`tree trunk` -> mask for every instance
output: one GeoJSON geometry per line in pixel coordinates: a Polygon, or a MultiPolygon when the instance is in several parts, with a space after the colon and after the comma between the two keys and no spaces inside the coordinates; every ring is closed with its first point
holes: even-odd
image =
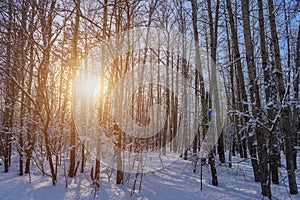
{"type": "Polygon", "coordinates": [[[118,141],[116,147],[114,151],[116,156],[117,162],[117,171],[116,184],[122,184],[124,183],[124,179],[123,164],[121,152],[121,147],[122,135],[122,131],[115,125],[114,131],[118,134],[118,141]]]}
{"type": "MultiPolygon", "coordinates": [[[[27,113],[28,115],[32,115],[33,113],[31,108],[32,104],[30,97],[32,93],[33,74],[34,64],[34,23],[34,19],[36,15],[35,9],[35,5],[33,4],[30,18],[30,22],[28,27],[29,31],[29,62],[28,83],[27,94],[30,95],[26,97],[26,101],[27,113]]],[[[28,121],[27,124],[26,135],[28,144],[25,152],[26,154],[25,173],[30,173],[30,166],[32,154],[34,148],[35,142],[35,138],[32,123],[28,121]]]]}
{"type": "Polygon", "coordinates": [[[245,42],[246,46],[246,59],[248,68],[250,99],[252,107],[253,119],[254,122],[251,126],[251,131],[255,132],[257,143],[257,148],[259,160],[260,176],[260,180],[261,184],[262,194],[271,198],[271,192],[270,185],[268,182],[269,178],[268,177],[269,175],[267,157],[268,155],[264,136],[264,132],[261,127],[257,124],[256,119],[261,120],[261,111],[259,110],[261,107],[259,91],[257,83],[256,72],[256,66],[254,60],[254,55],[252,42],[252,38],[250,30],[249,4],[249,1],[242,1],[242,9],[244,37],[245,42]]]}
{"type": "Polygon", "coordinates": [[[211,167],[212,179],[212,185],[214,186],[218,186],[217,172],[215,166],[215,162],[213,150],[211,150],[209,154],[209,158],[208,163],[209,163],[211,167]]]}
{"type": "MultiPolygon", "coordinates": [[[[25,129],[25,110],[26,100],[24,92],[22,91],[21,97],[20,116],[20,121],[19,140],[19,175],[22,176],[24,172],[23,167],[24,144],[24,133],[23,133],[25,129]]],[[[25,34],[24,32],[27,28],[26,19],[27,21],[27,14],[28,10],[27,9],[28,5],[24,2],[22,4],[22,12],[21,10],[22,19],[21,24],[22,30],[20,34],[20,54],[21,66],[26,66],[25,42],[26,42],[25,34]]],[[[21,85],[25,88],[25,73],[23,69],[22,68],[20,76],[21,81],[21,85]]]]}
{"type": "MultiPolygon", "coordinates": [[[[38,71],[38,80],[36,102],[36,109],[34,115],[40,120],[40,124],[44,127],[42,128],[46,151],[46,157],[48,161],[50,169],[52,181],[52,184],[55,185],[57,181],[57,177],[54,166],[52,156],[51,146],[52,141],[49,134],[49,126],[51,119],[51,112],[48,108],[51,103],[49,98],[47,98],[47,82],[49,73],[50,57],[51,50],[52,46],[52,24],[53,22],[56,3],[54,0],[50,3],[44,2],[41,6],[43,8],[38,10],[39,18],[41,25],[41,30],[43,46],[43,50],[42,54],[43,58],[40,64],[38,71]]],[[[37,123],[35,129],[39,126],[37,123]]]]}
{"type": "MultiPolygon", "coordinates": [[[[211,75],[210,73],[211,78],[210,81],[214,83],[217,83],[217,68],[215,63],[216,61],[216,56],[218,32],[219,9],[219,5],[220,1],[218,0],[216,3],[215,19],[213,20],[212,14],[212,10],[211,1],[207,1],[208,8],[209,24],[210,46],[209,44],[211,51],[211,60],[209,60],[209,65],[211,68],[211,75]]],[[[217,125],[215,130],[217,135],[220,130],[218,128],[220,124],[220,113],[219,100],[217,84],[210,84],[210,89],[209,94],[212,98],[211,99],[211,105],[214,105],[214,111],[216,114],[216,121],[217,125]]],[[[212,185],[214,186],[218,186],[217,172],[216,170],[214,157],[213,150],[211,150],[209,154],[209,163],[211,167],[212,177],[212,185]]],[[[223,134],[221,133],[218,139],[218,150],[219,158],[220,162],[224,163],[225,161],[223,134]]],[[[205,105],[205,101],[202,105],[202,106],[205,105]]],[[[206,112],[206,109],[201,111],[206,112]]]]}
{"type": "MultiPolygon", "coordinates": [[[[74,95],[75,85],[75,79],[77,74],[78,60],[78,49],[77,51],[79,33],[80,13],[80,0],[75,1],[76,13],[73,38],[72,45],[72,61],[74,62],[73,69],[72,85],[73,89],[73,93],[74,95]]],[[[76,153],[75,144],[76,146],[76,131],[73,113],[72,111],[72,117],[70,127],[71,125],[70,136],[70,166],[68,176],[72,178],[73,177],[75,176],[76,153]]]]}
{"type": "MultiPolygon", "coordinates": [[[[287,13],[286,2],[287,1],[283,1],[284,16],[285,26],[286,41],[287,53],[287,67],[290,69],[292,68],[291,63],[291,53],[290,36],[290,32],[289,30],[290,28],[288,23],[290,19],[289,18],[289,14],[287,13]]],[[[293,143],[292,146],[294,147],[296,146],[297,138],[297,131],[293,130],[298,126],[296,125],[300,123],[298,121],[293,121],[294,117],[295,116],[291,115],[292,123],[291,130],[291,139],[293,143]],[[295,124],[293,123],[295,122],[295,124]]],[[[294,169],[297,169],[297,152],[296,148],[293,148],[292,150],[294,166],[294,169]]],[[[288,78],[288,83],[292,75],[291,74],[292,70],[290,70],[289,69],[288,78]]],[[[293,98],[294,94],[291,93],[290,96],[293,98]]],[[[288,98],[288,101],[292,101],[294,99],[292,99],[288,98]]],[[[291,106],[291,110],[295,110],[292,108],[291,106]]],[[[292,90],[289,91],[293,92],[292,90]]],[[[291,85],[293,84],[292,82],[291,85]]]]}
{"type": "MultiPolygon", "coordinates": [[[[194,0],[190,0],[192,7],[192,12],[193,30],[195,43],[196,49],[196,69],[197,77],[199,82],[201,99],[202,111],[204,113],[206,113],[207,108],[205,108],[205,90],[203,77],[202,70],[200,55],[199,38],[198,28],[197,21],[197,2],[194,0]]],[[[203,133],[204,131],[205,130],[200,131],[203,133]]]]}
{"type": "MultiPolygon", "coordinates": [[[[259,15],[259,24],[260,42],[260,46],[262,61],[262,67],[264,74],[265,93],[266,95],[266,104],[269,105],[269,102],[275,102],[276,100],[276,89],[275,87],[275,91],[273,91],[270,76],[272,72],[270,69],[272,68],[267,66],[268,62],[268,57],[266,48],[265,35],[264,15],[263,10],[263,5],[262,0],[257,0],[258,9],[259,15]]],[[[278,141],[278,130],[276,127],[270,134],[270,141],[269,139],[270,147],[270,154],[269,158],[270,162],[270,171],[272,179],[273,184],[279,184],[278,167],[279,162],[280,158],[279,156],[278,141]]],[[[269,108],[268,111],[268,119],[274,120],[273,119],[275,118],[274,109],[276,108],[269,108]]],[[[273,125],[272,123],[271,126],[273,125]]]]}
{"type": "MultiPolygon", "coordinates": [[[[3,130],[1,134],[1,142],[3,146],[4,164],[4,171],[5,173],[9,171],[9,166],[10,148],[10,144],[12,129],[12,121],[10,121],[12,113],[12,103],[13,95],[12,93],[13,89],[13,85],[11,80],[7,77],[5,79],[5,92],[4,101],[5,105],[2,124],[3,130]]],[[[12,13],[13,2],[9,2],[8,5],[8,19],[7,32],[6,36],[8,42],[6,48],[6,68],[5,73],[10,76],[13,69],[12,62],[12,51],[11,53],[12,48],[11,43],[12,45],[11,39],[12,41],[12,22],[13,18],[12,13]]]]}
{"type": "Polygon", "coordinates": [[[279,43],[277,34],[275,17],[274,10],[273,0],[268,0],[268,8],[270,25],[270,29],[272,41],[274,48],[274,55],[276,71],[276,80],[278,91],[282,112],[281,111],[280,126],[281,130],[284,135],[285,147],[286,162],[288,174],[290,193],[293,194],[298,194],[295,172],[295,168],[293,160],[294,158],[293,154],[294,148],[294,144],[292,140],[292,131],[290,125],[290,121],[291,119],[289,115],[290,109],[289,111],[289,106],[286,102],[286,92],[288,93],[289,87],[286,91],[284,82],[283,77],[281,62],[279,43]]]}
{"type": "MultiPolygon", "coordinates": [[[[234,52],[233,56],[234,58],[234,62],[236,62],[237,76],[237,85],[239,89],[238,92],[239,92],[238,97],[239,102],[238,103],[238,107],[240,112],[247,112],[248,110],[248,106],[243,102],[247,102],[247,97],[245,89],[244,77],[240,57],[238,38],[237,31],[235,24],[230,0],[226,0],[227,9],[229,17],[229,22],[230,24],[233,43],[234,52]]],[[[255,181],[260,181],[259,172],[256,154],[256,148],[251,147],[255,144],[248,141],[249,145],[249,149],[251,156],[251,160],[253,168],[255,181]]],[[[240,117],[242,127],[243,126],[245,126],[246,118],[243,116],[240,117]]],[[[246,151],[246,147],[244,150],[244,155],[246,151]]],[[[254,142],[254,140],[250,140],[252,141],[254,142]]]]}
{"type": "MultiPolygon", "coordinates": [[[[299,22],[298,33],[297,43],[296,50],[296,57],[295,61],[296,65],[295,69],[294,88],[294,93],[293,95],[295,104],[294,102],[293,124],[293,134],[295,134],[296,135],[295,141],[296,139],[296,146],[298,141],[298,137],[297,135],[299,134],[298,131],[300,131],[300,125],[299,120],[300,122],[299,113],[300,108],[299,101],[300,101],[299,96],[300,73],[300,33],[300,24],[299,22]]],[[[295,161],[295,169],[297,169],[297,166],[295,161]]],[[[295,154],[297,155],[297,150],[295,150],[295,154]]]]}

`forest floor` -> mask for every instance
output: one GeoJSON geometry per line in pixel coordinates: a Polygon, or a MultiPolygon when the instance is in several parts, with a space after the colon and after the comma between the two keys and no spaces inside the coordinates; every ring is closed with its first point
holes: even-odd
{"type": "MultiPolygon", "coordinates": [[[[223,164],[217,163],[217,169],[219,186],[215,187],[211,185],[211,174],[209,165],[203,165],[203,190],[200,192],[200,172],[193,173],[193,166],[191,161],[178,160],[164,169],[143,175],[142,180],[142,187],[139,192],[140,177],[138,177],[136,187],[137,189],[131,197],[133,182],[135,176],[131,175],[130,180],[127,182],[128,176],[125,174],[125,185],[115,185],[115,173],[111,176],[111,181],[108,181],[107,174],[101,172],[100,186],[97,192],[92,185],[89,176],[89,172],[83,173],[78,172],[76,178],[68,179],[68,188],[65,187],[65,181],[63,174],[63,167],[61,167],[58,182],[56,186],[52,186],[50,177],[42,176],[38,170],[33,168],[31,175],[31,184],[28,175],[18,176],[18,169],[11,168],[9,173],[4,173],[2,168],[0,174],[0,200],[14,200],[25,199],[23,200],[38,199],[46,200],[55,199],[134,199],[164,199],[181,200],[188,199],[192,200],[197,199],[213,200],[230,199],[264,199],[260,192],[260,183],[254,182],[252,169],[250,160],[244,160],[234,157],[234,162],[232,168],[228,168],[228,164],[223,164]]],[[[272,185],[272,199],[300,199],[300,194],[296,195],[290,196],[288,192],[288,182],[286,170],[281,170],[280,173],[280,185],[272,185]]],[[[297,173],[298,190],[300,190],[300,169],[297,173]]],[[[300,165],[300,159],[298,155],[298,162],[300,165]]],[[[286,164],[283,162],[283,169],[286,164]]],[[[12,161],[17,162],[17,159],[12,161]]]]}

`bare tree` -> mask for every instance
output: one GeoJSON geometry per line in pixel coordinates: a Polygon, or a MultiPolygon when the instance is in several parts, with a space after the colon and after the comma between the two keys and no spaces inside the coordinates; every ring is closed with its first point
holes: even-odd
{"type": "MultiPolygon", "coordinates": [[[[75,3],[75,8],[76,12],[74,28],[73,34],[72,45],[72,58],[73,64],[72,62],[73,67],[72,72],[72,82],[73,92],[74,94],[75,84],[75,80],[77,75],[78,61],[78,53],[77,49],[79,33],[80,13],[80,0],[76,0],[75,3]]],[[[76,143],[76,131],[75,127],[74,116],[72,115],[71,123],[70,125],[71,129],[70,134],[70,166],[68,176],[70,177],[74,177],[76,173],[75,171],[76,157],[76,151],[75,147],[76,143]]]]}
{"type": "Polygon", "coordinates": [[[246,59],[248,68],[250,100],[250,103],[252,107],[252,111],[253,117],[251,127],[253,133],[255,133],[257,142],[258,144],[257,148],[259,160],[260,174],[260,179],[262,191],[262,194],[271,198],[271,192],[268,175],[269,175],[268,168],[268,164],[267,160],[268,158],[265,138],[264,133],[265,133],[264,128],[259,125],[255,120],[260,119],[263,113],[259,109],[261,108],[259,88],[258,87],[256,74],[256,65],[254,59],[254,53],[251,34],[250,29],[250,22],[249,1],[242,1],[243,26],[245,43],[246,49],[246,59]]]}
{"type": "Polygon", "coordinates": [[[5,87],[4,92],[5,90],[4,102],[5,106],[3,115],[2,128],[1,139],[1,143],[3,151],[4,159],[4,172],[8,172],[9,168],[10,159],[11,151],[11,142],[10,144],[12,133],[12,121],[14,101],[13,98],[13,86],[14,88],[13,81],[9,79],[11,78],[8,76],[11,75],[13,70],[11,46],[12,36],[12,23],[13,15],[12,11],[13,7],[13,2],[9,2],[8,5],[8,15],[6,41],[7,41],[6,54],[6,69],[4,73],[5,77],[5,87]]]}
{"type": "Polygon", "coordinates": [[[271,36],[272,40],[272,44],[274,47],[274,56],[276,71],[276,81],[277,89],[280,101],[281,112],[280,125],[281,130],[284,135],[285,145],[285,151],[287,168],[289,181],[290,193],[292,194],[296,194],[298,193],[296,181],[294,161],[293,162],[294,157],[293,154],[294,144],[292,140],[292,133],[289,121],[290,121],[289,109],[290,109],[289,105],[287,102],[287,95],[289,90],[289,86],[285,88],[285,84],[283,78],[283,73],[281,63],[280,50],[276,26],[273,0],[268,0],[268,7],[270,26],[271,36]]]}
{"type": "MultiPolygon", "coordinates": [[[[244,112],[244,113],[248,112],[248,106],[244,103],[247,102],[247,97],[245,89],[244,76],[241,63],[241,58],[239,50],[239,46],[237,32],[230,1],[226,0],[228,14],[232,37],[234,49],[234,61],[236,62],[237,76],[237,85],[240,90],[237,92],[239,92],[238,97],[238,105],[239,111],[244,112]]],[[[249,148],[254,175],[255,181],[259,182],[260,180],[259,168],[257,160],[255,143],[254,138],[254,134],[250,135],[248,135],[248,140],[249,148]]],[[[246,117],[242,116],[241,117],[241,123],[244,127],[246,124],[246,117]]]]}

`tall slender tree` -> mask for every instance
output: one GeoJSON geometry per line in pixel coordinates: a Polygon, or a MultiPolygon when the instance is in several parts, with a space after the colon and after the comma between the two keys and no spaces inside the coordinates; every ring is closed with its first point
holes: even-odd
{"type": "MultiPolygon", "coordinates": [[[[79,34],[80,16],[80,0],[76,0],[75,3],[75,19],[73,36],[72,43],[72,63],[73,67],[72,72],[72,82],[73,92],[72,96],[74,94],[75,86],[75,82],[77,74],[78,62],[78,50],[77,50],[79,34]]],[[[75,127],[74,116],[72,115],[71,123],[70,125],[71,129],[70,134],[70,166],[68,176],[70,177],[74,177],[76,172],[75,173],[76,155],[76,148],[75,150],[76,142],[76,131],[75,127]]]]}
{"type": "MultiPolygon", "coordinates": [[[[246,103],[247,101],[247,96],[245,88],[244,77],[241,61],[241,57],[240,55],[238,38],[236,26],[234,19],[230,0],[226,0],[227,9],[231,31],[231,36],[232,36],[234,52],[233,54],[234,62],[236,62],[237,78],[237,85],[239,89],[237,92],[239,93],[238,96],[238,107],[240,112],[247,113],[248,111],[248,107],[246,103]]],[[[255,181],[259,182],[260,180],[259,167],[257,160],[256,149],[254,137],[255,137],[253,133],[252,135],[248,135],[248,142],[251,159],[252,166],[253,168],[255,181]]],[[[244,116],[240,116],[241,122],[241,123],[244,127],[246,124],[246,120],[249,120],[244,116]]]]}
{"type": "MultiPolygon", "coordinates": [[[[210,42],[211,60],[212,62],[210,63],[211,71],[211,82],[215,84],[210,84],[212,88],[210,90],[211,96],[213,97],[211,101],[215,108],[216,117],[216,121],[217,125],[215,131],[220,132],[219,128],[220,120],[220,112],[219,98],[217,82],[217,69],[216,65],[217,51],[218,31],[219,15],[219,11],[220,1],[218,0],[216,3],[215,14],[215,18],[213,21],[212,10],[211,1],[207,1],[208,9],[209,26],[210,34],[210,42]]],[[[225,163],[224,143],[223,134],[224,133],[221,133],[218,140],[218,150],[219,158],[221,163],[225,163]]],[[[212,175],[213,181],[213,185],[217,186],[218,182],[216,174],[216,170],[214,164],[214,160],[212,151],[209,156],[209,161],[211,165],[212,175]]]]}
{"type": "Polygon", "coordinates": [[[276,70],[276,84],[280,102],[279,106],[281,107],[281,111],[280,126],[281,131],[284,136],[286,162],[288,174],[290,193],[292,194],[296,194],[298,193],[296,181],[294,161],[293,162],[294,157],[293,154],[294,144],[292,140],[292,133],[290,125],[290,116],[289,112],[290,108],[287,102],[287,95],[289,90],[289,86],[285,87],[282,68],[281,64],[281,60],[279,43],[278,36],[276,28],[276,24],[275,17],[273,0],[268,0],[268,8],[270,25],[270,29],[272,41],[272,44],[274,48],[274,58],[276,70]]]}
{"type": "Polygon", "coordinates": [[[261,111],[259,110],[261,107],[260,98],[260,94],[257,81],[256,72],[256,66],[254,58],[254,51],[252,42],[252,38],[250,30],[250,22],[249,1],[242,1],[242,8],[244,37],[246,49],[246,60],[248,68],[249,86],[250,100],[250,104],[252,107],[252,114],[253,116],[251,128],[254,133],[255,133],[257,142],[258,143],[257,147],[259,160],[260,174],[260,179],[262,191],[262,194],[271,198],[271,193],[270,184],[268,183],[269,177],[268,179],[269,174],[268,169],[268,163],[267,159],[268,159],[264,130],[264,128],[259,125],[255,120],[260,120],[262,115],[261,111]]]}

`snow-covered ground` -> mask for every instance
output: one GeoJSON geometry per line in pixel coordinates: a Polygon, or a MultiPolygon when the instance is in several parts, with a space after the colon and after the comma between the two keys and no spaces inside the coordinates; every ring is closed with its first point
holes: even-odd
{"type": "MultiPolygon", "coordinates": [[[[190,199],[203,199],[207,200],[211,199],[215,200],[228,199],[264,199],[260,192],[260,183],[254,182],[252,172],[251,164],[249,160],[234,163],[232,168],[229,168],[227,164],[221,165],[217,162],[217,167],[219,186],[215,187],[211,185],[211,175],[209,165],[203,165],[203,190],[200,192],[200,180],[199,171],[193,174],[193,167],[190,161],[185,161],[180,159],[164,169],[156,172],[145,174],[142,180],[142,189],[139,191],[140,176],[137,180],[136,189],[135,193],[131,196],[134,175],[131,175],[130,180],[125,174],[125,185],[115,185],[115,177],[112,177],[110,183],[106,174],[102,172],[100,189],[96,192],[89,179],[89,173],[78,173],[76,178],[68,179],[68,188],[65,187],[65,181],[63,177],[63,171],[61,168],[57,186],[52,186],[51,179],[46,176],[42,177],[38,169],[31,174],[31,183],[29,183],[29,175],[17,176],[17,169],[11,168],[9,173],[3,173],[3,164],[0,174],[0,199],[18,200],[21,199],[27,200],[34,199],[40,199],[44,200],[51,199],[94,199],[94,193],[96,199],[165,199],[179,200],[190,199]]],[[[300,195],[296,195],[290,196],[288,192],[288,182],[285,170],[280,173],[280,185],[272,185],[272,191],[273,199],[300,199],[300,195]]],[[[297,174],[298,183],[300,183],[300,170],[297,174]]],[[[235,161],[241,160],[235,157],[235,161]]],[[[297,186],[300,190],[300,185],[297,186]]]]}

